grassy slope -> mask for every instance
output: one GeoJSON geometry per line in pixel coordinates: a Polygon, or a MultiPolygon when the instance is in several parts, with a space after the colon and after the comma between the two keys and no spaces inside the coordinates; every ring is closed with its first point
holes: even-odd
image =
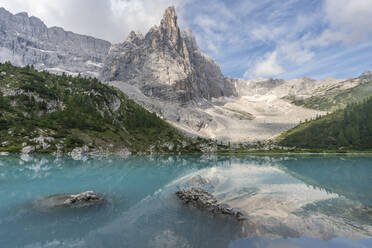
{"type": "Polygon", "coordinates": [[[307,108],[319,110],[324,111],[334,111],[341,108],[345,108],[348,104],[357,102],[372,96],[372,82],[369,82],[343,91],[325,95],[319,96],[314,96],[304,100],[296,100],[293,98],[287,98],[294,104],[299,106],[303,106],[307,108]]]}
{"type": "Polygon", "coordinates": [[[224,108],[224,109],[228,110],[242,116],[243,117],[249,120],[254,120],[255,118],[255,116],[250,113],[243,111],[233,109],[225,107],[224,108]]]}
{"type": "Polygon", "coordinates": [[[172,152],[200,152],[198,145],[206,141],[200,140],[192,140],[188,138],[154,114],[147,111],[130,99],[120,91],[102,84],[96,79],[88,79],[63,75],[59,76],[44,72],[39,72],[30,67],[20,68],[7,64],[0,64],[0,151],[19,152],[25,144],[36,146],[41,144],[35,138],[42,136],[55,139],[48,142],[50,147],[39,148],[38,152],[48,153],[56,151],[58,146],[64,146],[60,149],[66,153],[77,147],[88,145],[91,150],[102,150],[112,152],[127,149],[133,152],[171,152],[168,148],[173,146],[172,152]]]}

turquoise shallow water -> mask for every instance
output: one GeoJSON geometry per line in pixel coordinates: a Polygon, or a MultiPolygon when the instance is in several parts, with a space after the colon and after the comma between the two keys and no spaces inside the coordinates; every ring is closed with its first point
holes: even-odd
{"type": "Polygon", "coordinates": [[[67,157],[37,156],[0,156],[0,247],[172,247],[348,247],[372,247],[372,157],[364,156],[273,156],[247,157],[182,156],[85,158],[77,161],[67,157]],[[217,218],[194,209],[182,206],[173,194],[178,188],[202,187],[215,195],[221,201],[246,212],[249,221],[242,223],[226,218],[217,218]],[[77,193],[88,190],[93,190],[103,195],[108,201],[106,205],[80,210],[43,210],[36,204],[37,200],[49,195],[63,193],[77,193]]]}

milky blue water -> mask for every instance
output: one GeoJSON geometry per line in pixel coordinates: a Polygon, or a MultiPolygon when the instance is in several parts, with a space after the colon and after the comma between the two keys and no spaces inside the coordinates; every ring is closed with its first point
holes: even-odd
{"type": "Polygon", "coordinates": [[[39,156],[0,156],[0,247],[93,247],[240,247],[333,247],[372,247],[372,156],[242,156],[238,157],[187,156],[129,157],[86,158],[76,161],[67,157],[39,156]],[[245,212],[248,220],[241,222],[225,217],[217,217],[193,208],[184,206],[178,201],[174,194],[179,188],[201,187],[215,195],[218,200],[245,212]],[[84,192],[91,189],[107,198],[106,204],[86,209],[46,209],[37,204],[44,197],[55,194],[84,192]]]}

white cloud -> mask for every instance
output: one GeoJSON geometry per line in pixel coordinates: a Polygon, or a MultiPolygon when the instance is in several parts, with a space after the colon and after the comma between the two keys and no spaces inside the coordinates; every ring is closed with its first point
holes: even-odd
{"type": "Polygon", "coordinates": [[[267,41],[271,41],[276,39],[286,33],[287,33],[287,28],[283,26],[260,25],[258,25],[256,26],[258,27],[253,28],[250,33],[253,39],[257,41],[262,41],[266,42],[267,41]]]}
{"type": "Polygon", "coordinates": [[[229,7],[220,1],[207,1],[202,4],[195,5],[188,9],[189,13],[192,17],[188,19],[189,23],[188,24],[194,27],[193,31],[196,37],[199,46],[212,56],[216,57],[224,52],[221,47],[225,46],[231,40],[235,38],[235,37],[239,39],[239,35],[234,35],[230,32],[234,31],[231,27],[231,22],[234,22],[236,17],[229,7]]]}
{"type": "Polygon", "coordinates": [[[203,14],[197,16],[194,20],[201,32],[196,32],[195,35],[199,45],[210,52],[214,54],[218,54],[220,50],[219,49],[219,44],[224,44],[226,36],[225,37],[226,31],[226,23],[217,20],[210,16],[203,14]]]}
{"type": "Polygon", "coordinates": [[[347,45],[368,41],[372,36],[372,0],[324,0],[323,18],[326,22],[328,26],[321,34],[306,41],[305,40],[304,46],[309,48],[314,47],[325,47],[338,42],[342,42],[347,45]]]}
{"type": "Polygon", "coordinates": [[[362,41],[372,36],[372,0],[325,0],[324,9],[326,17],[330,24],[330,27],[333,32],[327,31],[328,40],[332,38],[337,39],[341,39],[346,43],[362,41]]]}
{"type": "Polygon", "coordinates": [[[323,13],[322,17],[328,26],[327,28],[323,30],[321,34],[304,41],[304,47],[308,48],[317,47],[326,47],[338,42],[342,42],[347,45],[368,41],[372,36],[372,0],[324,0],[323,13]]]}
{"type": "Polygon", "coordinates": [[[309,61],[315,56],[314,52],[310,51],[310,50],[303,47],[302,41],[292,41],[290,42],[284,42],[280,44],[279,52],[283,57],[285,59],[289,60],[290,62],[294,62],[299,65],[309,61]]]}
{"type": "Polygon", "coordinates": [[[260,76],[267,77],[285,74],[284,69],[279,65],[284,64],[288,67],[294,68],[307,63],[317,56],[316,49],[325,49],[338,43],[342,43],[346,46],[359,44],[370,40],[372,36],[372,0],[323,0],[322,10],[307,15],[301,14],[297,15],[295,22],[265,22],[254,27],[251,31],[251,36],[253,40],[260,41],[276,48],[275,52],[262,61],[257,62],[253,70],[251,69],[245,73],[244,77],[260,76]],[[321,26],[326,27],[320,32],[311,28],[321,26]]]}
{"type": "MultiPolygon", "coordinates": [[[[277,59],[277,55],[278,55],[277,51],[275,51],[270,54],[267,54],[264,59],[258,62],[255,67],[253,72],[253,76],[256,77],[272,77],[277,76],[283,73],[283,70],[281,66],[278,62],[277,59]]],[[[248,71],[244,74],[244,77],[248,78],[252,78],[251,76],[252,72],[248,71]]]]}

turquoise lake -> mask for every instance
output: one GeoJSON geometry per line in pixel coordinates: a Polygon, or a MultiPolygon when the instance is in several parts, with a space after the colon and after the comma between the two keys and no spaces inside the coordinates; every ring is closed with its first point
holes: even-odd
{"type": "Polygon", "coordinates": [[[333,248],[352,247],[372,247],[372,156],[328,156],[324,155],[300,156],[172,156],[86,157],[76,160],[66,157],[40,156],[0,156],[0,248],[25,247],[29,248],[50,247],[106,247],[212,247],[297,248],[329,247],[333,248]],[[230,218],[216,216],[181,204],[174,194],[179,188],[201,187],[216,196],[218,200],[246,212],[247,220],[242,223],[230,218]],[[106,204],[85,209],[45,210],[36,203],[42,198],[53,194],[76,193],[92,190],[104,196],[107,200],[106,204]]]}

